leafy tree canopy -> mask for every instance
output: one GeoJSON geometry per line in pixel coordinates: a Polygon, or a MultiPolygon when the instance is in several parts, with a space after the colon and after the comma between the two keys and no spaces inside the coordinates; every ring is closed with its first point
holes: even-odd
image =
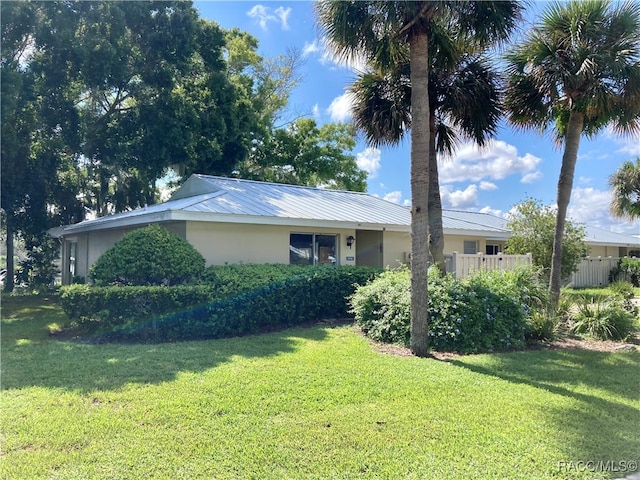
{"type": "MultiPolygon", "coordinates": [[[[506,252],[510,254],[522,254],[531,253],[534,265],[542,268],[546,276],[551,270],[556,214],[554,207],[542,205],[539,200],[529,199],[514,207],[508,226],[511,232],[511,236],[506,243],[506,252]]],[[[567,221],[565,226],[563,242],[562,278],[566,278],[576,271],[579,263],[587,250],[585,239],[586,232],[584,226],[567,221]]]]}

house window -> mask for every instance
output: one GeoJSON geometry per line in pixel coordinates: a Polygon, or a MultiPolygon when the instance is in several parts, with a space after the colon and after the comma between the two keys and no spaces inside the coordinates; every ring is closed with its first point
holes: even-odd
{"type": "Polygon", "coordinates": [[[305,265],[322,264],[337,265],[337,235],[298,233],[292,233],[290,236],[290,264],[301,264],[305,265]]]}
{"type": "Polygon", "coordinates": [[[478,249],[478,243],[476,240],[470,241],[472,240],[465,240],[464,243],[464,254],[476,254],[478,249]]]}
{"type": "Polygon", "coordinates": [[[500,252],[501,254],[500,247],[501,246],[497,245],[487,244],[486,247],[486,254],[489,255],[498,255],[500,252]]]}

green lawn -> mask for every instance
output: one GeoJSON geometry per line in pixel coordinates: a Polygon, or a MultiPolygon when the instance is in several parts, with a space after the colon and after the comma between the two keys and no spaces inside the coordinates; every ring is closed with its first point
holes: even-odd
{"type": "Polygon", "coordinates": [[[378,354],[351,326],[301,328],[263,335],[224,340],[165,344],[91,344],[50,338],[49,325],[64,323],[64,317],[53,299],[38,302],[26,297],[2,299],[2,385],[0,419],[2,435],[1,476],[5,479],[158,479],[229,478],[248,479],[365,478],[396,479],[587,479],[623,477],[624,472],[590,471],[598,465],[577,462],[605,461],[609,467],[640,460],[640,352],[607,353],[590,351],[539,351],[460,357],[449,362],[378,354]]]}

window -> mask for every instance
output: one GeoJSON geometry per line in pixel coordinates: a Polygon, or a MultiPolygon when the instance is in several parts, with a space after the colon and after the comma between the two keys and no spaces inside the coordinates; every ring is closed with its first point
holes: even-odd
{"type": "Polygon", "coordinates": [[[487,244],[486,247],[486,254],[489,255],[498,255],[500,252],[501,254],[500,247],[501,246],[497,245],[487,244]]]}
{"type": "Polygon", "coordinates": [[[470,241],[472,240],[465,240],[464,243],[464,254],[476,254],[477,252],[478,243],[476,240],[470,241]]]}
{"type": "Polygon", "coordinates": [[[308,265],[319,264],[337,265],[337,235],[292,233],[290,236],[290,264],[304,264],[308,265]]]}

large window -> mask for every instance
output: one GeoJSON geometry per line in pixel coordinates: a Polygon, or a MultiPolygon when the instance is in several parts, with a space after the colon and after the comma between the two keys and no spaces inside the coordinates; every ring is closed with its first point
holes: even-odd
{"type": "Polygon", "coordinates": [[[306,264],[310,265],[317,264],[324,264],[337,265],[337,235],[298,233],[292,233],[290,236],[290,264],[306,264]]]}

